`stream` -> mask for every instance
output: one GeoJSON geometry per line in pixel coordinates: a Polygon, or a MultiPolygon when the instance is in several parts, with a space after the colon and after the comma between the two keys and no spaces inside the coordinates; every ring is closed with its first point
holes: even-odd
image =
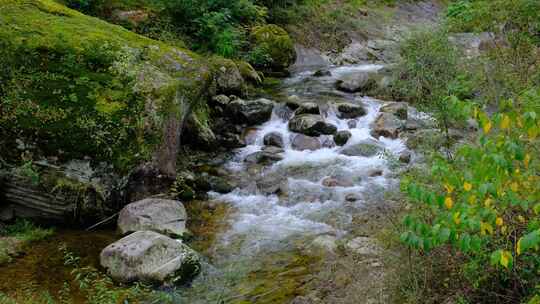
{"type": "Polygon", "coordinates": [[[337,126],[338,130],[349,130],[352,136],[344,147],[333,146],[324,144],[331,141],[332,135],[322,135],[318,138],[323,144],[320,149],[299,151],[292,148],[292,140],[295,134],[288,130],[288,122],[293,112],[283,103],[276,106],[269,121],[246,131],[245,139],[248,145],[236,151],[233,158],[222,165],[238,186],[232,193],[224,194],[210,193],[212,204],[228,208],[225,224],[205,254],[209,258],[202,273],[193,283],[191,287],[181,292],[183,299],[188,299],[185,303],[286,303],[299,294],[304,293],[303,287],[311,278],[326,256],[324,248],[330,249],[352,237],[351,233],[355,228],[354,217],[363,211],[370,202],[378,202],[384,199],[384,194],[398,185],[397,176],[391,167],[391,159],[407,149],[402,139],[374,138],[370,135],[370,125],[377,118],[382,102],[366,96],[341,92],[334,88],[335,81],[348,74],[379,70],[382,66],[370,64],[353,66],[329,68],[331,76],[313,77],[314,70],[299,71],[283,81],[278,90],[279,95],[300,102],[316,102],[325,121],[337,126]],[[265,166],[245,161],[254,153],[264,149],[264,136],[272,131],[282,135],[284,145],[280,160],[265,166]],[[385,152],[369,157],[344,155],[340,151],[367,139],[378,140],[385,152]],[[336,101],[363,105],[367,114],[354,119],[339,119],[334,105],[336,101]]]}

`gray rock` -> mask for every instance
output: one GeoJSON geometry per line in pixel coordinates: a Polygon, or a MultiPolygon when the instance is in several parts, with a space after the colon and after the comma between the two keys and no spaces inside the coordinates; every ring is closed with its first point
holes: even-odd
{"type": "Polygon", "coordinates": [[[351,187],[354,185],[352,179],[346,176],[330,176],[332,177],[327,177],[322,180],[322,185],[326,187],[351,187]]]}
{"type": "Polygon", "coordinates": [[[346,130],[341,130],[343,131],[338,131],[334,136],[334,142],[339,146],[344,146],[351,137],[352,136],[351,132],[346,130]]]}
{"type": "Polygon", "coordinates": [[[347,123],[348,127],[351,129],[352,129],[357,127],[357,122],[358,124],[357,120],[349,120],[347,123]]]}
{"type": "Polygon", "coordinates": [[[399,156],[399,161],[403,163],[410,163],[411,159],[411,155],[412,156],[410,151],[403,151],[399,156]]]}
{"type": "Polygon", "coordinates": [[[265,134],[265,135],[263,139],[264,144],[268,146],[273,146],[283,148],[284,146],[284,142],[281,133],[277,132],[272,132],[265,134]]]}
{"type": "Polygon", "coordinates": [[[343,102],[335,104],[338,111],[338,116],[343,119],[354,118],[355,118],[366,115],[367,113],[363,106],[351,103],[343,102]]]}
{"type": "Polygon", "coordinates": [[[208,176],[207,179],[209,186],[210,190],[214,191],[218,193],[228,193],[234,190],[235,186],[225,179],[225,178],[217,176],[208,176]]]}
{"type": "Polygon", "coordinates": [[[259,151],[251,154],[247,156],[244,160],[246,163],[255,164],[268,164],[279,161],[283,159],[283,156],[278,153],[275,153],[275,151],[259,151]]]}
{"type": "Polygon", "coordinates": [[[337,127],[329,123],[325,122],[323,118],[319,115],[308,114],[304,114],[293,117],[289,122],[288,126],[291,131],[299,133],[310,136],[331,135],[335,134],[337,131],[337,127]]]}
{"type": "Polygon", "coordinates": [[[348,146],[342,149],[340,153],[349,156],[357,156],[370,157],[374,156],[380,152],[384,150],[384,146],[378,141],[371,139],[368,139],[356,144],[348,146]]]}
{"type": "Polygon", "coordinates": [[[265,194],[282,194],[287,192],[288,186],[287,177],[275,172],[271,172],[264,174],[256,180],[257,189],[265,194]]]}
{"type": "Polygon", "coordinates": [[[161,199],[148,198],[126,205],[120,212],[118,220],[118,228],[121,234],[125,234],[137,231],[149,230],[175,237],[182,237],[187,231],[186,226],[187,214],[183,205],[180,201],[161,199]]]}
{"type": "Polygon", "coordinates": [[[390,113],[383,113],[385,112],[379,114],[372,127],[373,129],[371,133],[373,137],[377,137],[381,136],[391,138],[397,138],[400,131],[404,129],[405,123],[398,118],[394,115],[390,113]]]}
{"type": "Polygon", "coordinates": [[[315,150],[321,149],[322,145],[319,139],[315,137],[312,137],[301,134],[296,134],[298,135],[295,135],[292,141],[292,148],[299,151],[308,150],[314,151],[315,150]]]}
{"type": "Polygon", "coordinates": [[[319,107],[316,103],[310,102],[305,102],[307,103],[302,103],[296,110],[294,114],[297,115],[307,114],[311,114],[320,115],[320,111],[319,107]]]}
{"type": "Polygon", "coordinates": [[[367,237],[357,237],[346,243],[345,248],[352,253],[357,255],[364,256],[376,256],[380,254],[382,250],[381,248],[374,239],[367,237]]]}
{"type": "Polygon", "coordinates": [[[237,99],[229,103],[226,109],[226,113],[237,123],[245,123],[250,125],[261,124],[269,120],[271,116],[274,105],[274,102],[267,99],[261,98],[261,99],[245,101],[247,100],[237,99]]]}
{"type": "Polygon", "coordinates": [[[331,137],[325,136],[326,137],[322,139],[322,147],[325,148],[332,148],[336,146],[335,142],[334,141],[331,137]]]}
{"type": "Polygon", "coordinates": [[[341,79],[336,82],[336,88],[342,91],[352,93],[361,92],[365,92],[377,87],[377,81],[373,78],[372,73],[362,72],[361,73],[353,74],[345,76],[341,79]]]}
{"type": "Polygon", "coordinates": [[[407,120],[408,116],[408,106],[406,103],[402,102],[388,102],[390,103],[386,103],[381,107],[380,112],[389,113],[393,114],[400,119],[405,120],[407,120]]]}
{"type": "Polygon", "coordinates": [[[200,261],[197,253],[187,246],[179,241],[152,231],[139,231],[123,238],[118,241],[107,246],[100,254],[100,262],[103,267],[107,269],[107,273],[116,281],[126,283],[137,281],[152,283],[158,283],[166,281],[174,283],[182,283],[196,276],[200,271],[200,261]]]}
{"type": "Polygon", "coordinates": [[[238,94],[243,95],[245,90],[246,86],[245,82],[239,70],[237,65],[232,60],[224,59],[214,61],[215,69],[214,76],[217,87],[217,91],[220,93],[229,94],[238,94]]]}
{"type": "Polygon", "coordinates": [[[315,77],[325,77],[332,76],[332,73],[330,71],[326,70],[318,70],[312,75],[315,77]]]}

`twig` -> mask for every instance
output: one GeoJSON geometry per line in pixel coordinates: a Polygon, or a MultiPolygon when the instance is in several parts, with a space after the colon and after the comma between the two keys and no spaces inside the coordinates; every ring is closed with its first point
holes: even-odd
{"type": "Polygon", "coordinates": [[[101,221],[86,229],[85,231],[89,231],[115,218],[120,212],[117,212],[111,216],[101,221]]]}

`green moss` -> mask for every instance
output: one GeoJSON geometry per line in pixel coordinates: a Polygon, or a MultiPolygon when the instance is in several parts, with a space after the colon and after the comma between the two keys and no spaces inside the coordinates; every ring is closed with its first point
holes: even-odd
{"type": "Polygon", "coordinates": [[[205,87],[211,76],[198,57],[187,50],[174,48],[165,44],[131,32],[123,28],[80,13],[50,0],[0,0],[0,115],[0,131],[36,141],[46,155],[56,154],[61,150],[66,158],[77,158],[90,155],[97,161],[108,161],[120,169],[129,169],[133,164],[150,157],[161,137],[165,117],[175,116],[180,119],[187,110],[204,103],[205,87]]]}
{"type": "Polygon", "coordinates": [[[284,29],[276,25],[271,24],[269,25],[258,26],[252,29],[251,36],[254,46],[254,48],[251,54],[251,63],[258,67],[269,69],[276,71],[282,71],[295,62],[296,56],[293,41],[284,29]]]}

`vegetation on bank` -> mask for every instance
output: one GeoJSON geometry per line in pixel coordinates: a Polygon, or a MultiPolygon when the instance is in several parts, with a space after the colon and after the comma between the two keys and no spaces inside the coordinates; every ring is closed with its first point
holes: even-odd
{"type": "Polygon", "coordinates": [[[54,229],[47,229],[41,228],[26,220],[21,219],[10,225],[0,226],[0,265],[4,264],[9,262],[22,251],[24,251],[24,247],[25,247],[32,242],[42,240],[48,238],[54,233],[54,229]]]}
{"type": "Polygon", "coordinates": [[[404,217],[400,240],[410,248],[408,265],[400,270],[399,299],[411,303],[439,303],[447,301],[458,303],[540,303],[540,188],[538,152],[540,125],[540,5],[539,1],[519,0],[480,1],[453,1],[448,8],[446,21],[440,30],[415,33],[403,42],[401,52],[403,60],[396,69],[394,94],[434,114],[442,131],[448,135],[449,129],[477,125],[480,130],[471,140],[459,143],[452,148],[449,142],[444,148],[425,147],[427,167],[410,170],[404,177],[402,188],[411,207],[404,217]],[[451,42],[454,33],[466,30],[491,32],[491,39],[481,43],[482,54],[471,59],[459,52],[451,42]]]}

